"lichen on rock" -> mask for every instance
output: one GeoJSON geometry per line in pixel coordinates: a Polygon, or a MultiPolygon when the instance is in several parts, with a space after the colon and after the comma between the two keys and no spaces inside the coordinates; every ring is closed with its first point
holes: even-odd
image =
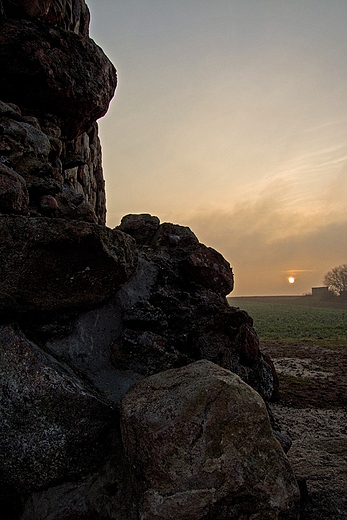
{"type": "Polygon", "coordinates": [[[127,393],[122,403],[122,425],[123,441],[137,485],[137,491],[141,518],[146,519],[166,520],[172,518],[179,520],[197,520],[205,518],[234,519],[242,517],[265,519],[298,519],[298,505],[299,491],[294,474],[280,446],[273,435],[264,403],[259,395],[234,374],[204,359],[182,368],[174,369],[154,375],[138,383],[127,393]]]}

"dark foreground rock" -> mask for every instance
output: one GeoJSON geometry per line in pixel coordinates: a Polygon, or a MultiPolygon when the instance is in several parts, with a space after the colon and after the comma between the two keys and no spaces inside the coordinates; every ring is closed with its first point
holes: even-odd
{"type": "Polygon", "coordinates": [[[89,38],[84,38],[72,32],[34,21],[10,19],[2,23],[0,37],[0,69],[5,72],[0,76],[0,90],[3,99],[8,99],[17,104],[36,111],[38,106],[44,112],[51,112],[63,122],[62,127],[63,135],[71,140],[89,129],[96,120],[105,114],[116,87],[116,75],[114,67],[99,47],[89,38]],[[21,88],[25,81],[25,89],[21,88]],[[15,54],[17,60],[12,60],[15,54]]]}
{"type": "Polygon", "coordinates": [[[108,450],[108,437],[114,418],[114,410],[104,402],[75,374],[26,340],[24,336],[9,326],[2,326],[0,330],[0,386],[1,390],[0,427],[0,482],[24,492],[47,487],[57,482],[83,476],[100,465],[108,450]]]}
{"type": "MultiPolygon", "coordinates": [[[[49,352],[68,363],[95,384],[98,390],[118,407],[121,399],[134,382],[161,371],[183,366],[200,359],[207,359],[237,374],[268,400],[274,397],[277,388],[276,375],[269,358],[264,358],[260,350],[258,338],[252,326],[252,318],[245,312],[229,306],[224,295],[226,283],[232,288],[232,270],[224,258],[213,250],[201,244],[189,228],[167,223],[161,224],[156,216],[150,218],[157,223],[156,231],[144,230],[143,237],[138,245],[139,257],[134,273],[108,303],[79,316],[71,333],[60,337],[47,337],[48,326],[44,327],[42,335],[36,325],[35,331],[49,352]],[[208,250],[214,258],[214,265],[196,266],[197,274],[191,278],[182,274],[182,267],[188,263],[190,258],[208,250]],[[207,276],[208,270],[212,276],[218,272],[213,290],[207,276]],[[169,243],[173,233],[176,238],[174,244],[169,243]],[[205,273],[199,278],[201,268],[205,273]]],[[[132,215],[131,222],[139,228],[138,222],[148,224],[150,216],[132,215]]],[[[105,289],[105,295],[110,293],[115,286],[115,281],[105,289]]],[[[120,231],[121,227],[115,233],[130,237],[120,231]]],[[[51,330],[60,329],[52,325],[51,330]]]]}
{"type": "Polygon", "coordinates": [[[294,474],[280,446],[273,436],[265,406],[259,395],[232,373],[204,360],[180,369],[175,369],[152,376],[137,384],[127,393],[122,403],[122,430],[123,440],[135,480],[141,519],[162,520],[172,518],[179,520],[258,518],[256,519],[298,519],[299,492],[294,474]]]}
{"type": "Polygon", "coordinates": [[[88,309],[109,299],[134,272],[137,260],[137,252],[134,240],[124,233],[93,224],[62,219],[36,218],[28,218],[17,216],[0,216],[0,232],[2,239],[0,246],[0,259],[2,276],[0,282],[0,310],[8,316],[26,313],[37,314],[88,309]]]}
{"type": "Polygon", "coordinates": [[[63,483],[33,492],[24,505],[21,520],[104,519],[123,520],[152,519],[226,519],[239,520],[242,516],[261,520],[298,519],[299,493],[296,481],[287,459],[272,433],[265,406],[261,398],[237,376],[207,361],[200,361],[189,366],[164,372],[143,380],[128,392],[122,402],[121,433],[115,428],[108,444],[111,449],[107,461],[99,470],[82,479],[63,483]]]}
{"type": "Polygon", "coordinates": [[[121,290],[118,296],[123,312],[123,330],[112,346],[112,360],[116,367],[135,371],[146,376],[164,370],[185,365],[199,359],[207,359],[237,374],[260,393],[267,401],[275,396],[277,387],[276,375],[269,359],[264,357],[260,351],[258,338],[253,328],[253,320],[246,312],[229,306],[225,297],[233,288],[233,273],[229,263],[218,252],[200,243],[196,236],[189,228],[169,223],[160,224],[158,218],[147,215],[127,215],[117,229],[124,230],[135,238],[142,237],[138,242],[139,262],[135,275],[121,290]]]}

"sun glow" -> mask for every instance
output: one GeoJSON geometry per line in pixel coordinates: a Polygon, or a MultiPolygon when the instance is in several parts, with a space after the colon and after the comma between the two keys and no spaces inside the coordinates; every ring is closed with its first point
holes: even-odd
{"type": "Polygon", "coordinates": [[[293,277],[289,277],[288,280],[289,283],[292,284],[295,282],[295,278],[293,277]]]}

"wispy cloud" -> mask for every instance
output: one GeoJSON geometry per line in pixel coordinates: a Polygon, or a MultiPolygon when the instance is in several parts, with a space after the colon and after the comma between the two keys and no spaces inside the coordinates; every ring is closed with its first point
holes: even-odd
{"type": "Polygon", "coordinates": [[[124,214],[146,212],[157,215],[160,219],[190,226],[203,242],[221,251],[234,266],[237,291],[241,294],[296,291],[300,293],[310,290],[310,284],[319,285],[325,271],[335,264],[346,262],[347,182],[347,57],[346,34],[347,12],[342,2],[318,2],[313,11],[311,0],[296,0],[292,2],[224,2],[177,2],[149,0],[139,10],[137,1],[119,2],[89,0],[95,4],[92,24],[119,69],[119,89],[109,115],[100,123],[107,191],[108,225],[117,225],[124,214]],[[295,283],[288,287],[286,275],[289,271],[297,273],[295,283]]]}
{"type": "Polygon", "coordinates": [[[300,294],[309,292],[312,286],[320,285],[326,271],[335,265],[347,262],[347,214],[340,214],[338,219],[315,215],[308,217],[303,213],[293,213],[283,206],[281,200],[275,199],[270,195],[251,202],[237,203],[228,211],[201,212],[187,216],[183,221],[193,229],[202,241],[220,251],[233,265],[237,282],[235,288],[236,294],[300,294]],[[289,286],[287,280],[289,274],[297,278],[295,285],[289,286]]]}

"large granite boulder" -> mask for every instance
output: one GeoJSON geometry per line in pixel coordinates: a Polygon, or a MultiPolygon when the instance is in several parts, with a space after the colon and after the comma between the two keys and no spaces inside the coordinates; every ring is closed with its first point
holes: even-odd
{"type": "Polygon", "coordinates": [[[53,358],[45,353],[10,326],[1,326],[0,331],[0,386],[1,390],[0,425],[0,485],[12,486],[23,492],[46,487],[60,481],[80,477],[91,472],[101,464],[108,451],[108,436],[115,420],[113,409],[103,401],[68,367],[64,367],[53,358]]]}
{"type": "Polygon", "coordinates": [[[293,520],[299,518],[299,492],[296,480],[286,457],[273,435],[264,402],[257,394],[236,375],[203,359],[183,368],[170,370],[150,377],[136,384],[123,398],[121,424],[124,444],[136,485],[140,517],[144,520],[180,520],[257,518],[257,520],[293,520]]]}
{"type": "Polygon", "coordinates": [[[117,292],[121,285],[131,277],[136,267],[137,253],[134,240],[128,235],[99,225],[63,219],[35,218],[8,215],[0,217],[0,232],[2,239],[0,246],[1,277],[0,282],[0,308],[2,313],[12,317],[26,313],[53,313],[64,311],[82,311],[104,302],[117,292]]]}
{"type": "Polygon", "coordinates": [[[63,135],[71,140],[89,129],[94,122],[105,114],[116,87],[116,70],[103,52],[92,40],[61,29],[34,21],[12,19],[0,24],[0,68],[2,72],[0,79],[0,98],[11,101],[28,109],[54,114],[62,123],[63,135]]]}

